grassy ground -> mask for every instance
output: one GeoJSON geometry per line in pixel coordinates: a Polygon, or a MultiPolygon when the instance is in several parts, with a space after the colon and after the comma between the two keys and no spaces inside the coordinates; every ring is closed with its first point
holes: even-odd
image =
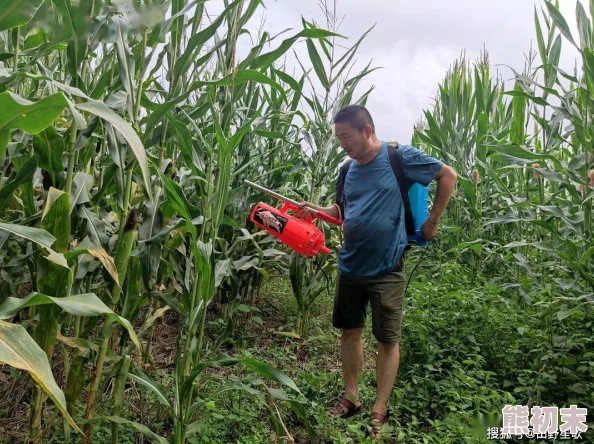
{"type": "MultiPolygon", "coordinates": [[[[573,402],[589,408],[590,428],[594,402],[593,325],[577,317],[558,322],[540,308],[525,306],[503,294],[497,287],[483,286],[476,288],[463,269],[453,262],[417,270],[406,295],[400,369],[390,405],[394,415],[385,429],[385,442],[416,443],[504,442],[486,439],[486,429],[476,424],[501,426],[501,410],[505,404],[556,405],[563,408],[573,402]]],[[[321,442],[332,443],[368,442],[369,412],[374,402],[376,346],[369,321],[364,336],[365,358],[360,379],[360,399],[366,410],[347,420],[326,418],[323,412],[343,395],[339,332],[331,327],[332,296],[324,292],[316,305],[307,336],[301,340],[277,333],[292,331],[296,320],[296,309],[288,279],[276,278],[265,282],[255,313],[242,315],[241,335],[234,335],[226,345],[228,354],[242,353],[268,362],[290,376],[301,390],[302,396],[236,368],[212,370],[202,383],[199,430],[189,443],[257,443],[280,442],[289,435],[297,442],[311,442],[306,425],[319,436],[321,442]],[[233,389],[217,393],[222,383],[233,389]],[[294,408],[296,400],[302,401],[303,411],[294,408]],[[307,423],[298,416],[305,413],[307,423]]],[[[164,408],[151,393],[131,384],[127,391],[123,416],[149,426],[156,433],[167,436],[170,431],[164,408]]],[[[156,331],[155,361],[159,369],[149,372],[153,378],[170,389],[177,319],[168,315],[156,331]]],[[[110,423],[102,422],[94,427],[93,443],[110,443],[110,423]]],[[[142,439],[131,427],[121,426],[120,443],[142,443],[142,439]]],[[[212,316],[207,333],[215,338],[224,328],[212,316]]],[[[47,442],[62,442],[59,421],[47,442]]],[[[586,437],[594,442],[594,434],[591,428],[586,437]]],[[[111,414],[100,407],[99,415],[111,414]]],[[[510,442],[545,442],[535,440],[510,442]]]]}

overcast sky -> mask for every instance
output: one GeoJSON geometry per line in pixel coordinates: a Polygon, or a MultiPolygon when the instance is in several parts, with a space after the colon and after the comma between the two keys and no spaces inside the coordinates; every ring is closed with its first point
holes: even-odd
{"type": "MultiPolygon", "coordinates": [[[[363,66],[371,61],[373,66],[384,67],[370,75],[360,88],[360,95],[372,85],[376,87],[367,103],[376,123],[378,136],[384,140],[396,140],[409,144],[414,122],[423,116],[423,110],[431,107],[438,85],[453,62],[465,51],[468,60],[475,61],[486,46],[494,71],[498,70],[506,81],[514,74],[503,65],[509,65],[522,72],[531,42],[536,50],[534,19],[534,7],[545,8],[544,1],[524,0],[337,0],[337,15],[343,20],[338,32],[347,37],[344,43],[349,46],[374,24],[374,28],[361,45],[357,60],[358,66],[363,66]]],[[[276,40],[275,47],[286,37],[302,29],[301,16],[309,20],[314,19],[321,25],[326,25],[318,0],[263,0],[267,9],[261,8],[250,23],[254,27],[265,21],[264,29],[273,35],[288,28],[294,29],[276,40]]],[[[572,73],[577,51],[564,39],[561,62],[563,69],[572,73]]],[[[576,0],[560,0],[560,8],[578,39],[575,22],[576,0]]],[[[306,48],[302,41],[296,49],[303,62],[307,63],[306,48]]],[[[286,63],[295,66],[291,56],[286,63]]],[[[588,10],[589,6],[586,1],[583,6],[588,10]]],[[[333,0],[327,0],[332,6],[333,0]]]]}

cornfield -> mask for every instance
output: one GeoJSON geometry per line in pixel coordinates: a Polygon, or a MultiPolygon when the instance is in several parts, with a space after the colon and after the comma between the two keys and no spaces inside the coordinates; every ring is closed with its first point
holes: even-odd
{"type": "MultiPolygon", "coordinates": [[[[23,391],[28,409],[19,429],[7,442],[122,442],[124,432],[160,443],[202,442],[204,416],[216,414],[215,399],[230,392],[241,392],[239,404],[256,397],[266,413],[253,421],[266,421],[277,437],[290,437],[299,428],[305,441],[316,442],[322,433],[310,411],[318,401],[279,366],[251,355],[247,346],[252,327],[262,327],[261,289],[279,276],[289,283],[296,315],[293,331],[274,331],[271,335],[289,341],[307,341],[314,314],[335,273],[339,234],[332,225],[319,224],[333,253],[314,261],[298,256],[248,220],[253,204],[269,198],[243,186],[244,178],[292,198],[322,205],[333,203],[336,174],[345,157],[332,131],[332,117],[344,104],[365,104],[373,89],[361,91],[361,83],[375,67],[353,72],[365,33],[353,42],[339,33],[336,11],[324,5],[325,24],[302,18],[302,29],[273,36],[261,28],[256,35],[246,27],[264,6],[263,0],[223,0],[220,14],[213,16],[206,1],[3,0],[0,15],[0,317],[1,398],[23,391]],[[131,420],[126,412],[132,388],[160,412],[161,426],[131,420]],[[176,332],[170,338],[171,362],[161,367],[155,361],[156,331],[173,318],[176,332]],[[284,61],[300,45],[307,49],[308,60],[299,60],[301,72],[290,72],[284,61]],[[251,46],[242,59],[238,52],[239,40],[251,46]],[[27,377],[34,381],[27,389],[20,385],[27,377]]],[[[579,1],[576,9],[579,35],[573,35],[557,5],[545,0],[534,16],[538,48],[529,54],[529,64],[515,72],[512,87],[493,75],[487,52],[473,67],[464,57],[455,62],[438,89],[434,105],[413,129],[412,144],[455,168],[459,185],[422,272],[452,260],[469,270],[475,286],[498,287],[501,305],[517,304],[539,319],[546,334],[541,356],[531,366],[532,376],[545,366],[554,369],[555,398],[549,398],[545,383],[519,399],[565,403],[574,400],[594,410],[594,323],[594,252],[592,215],[594,186],[594,31],[590,17],[579,1]],[[558,65],[564,45],[573,45],[583,57],[573,72],[558,65]]]]}

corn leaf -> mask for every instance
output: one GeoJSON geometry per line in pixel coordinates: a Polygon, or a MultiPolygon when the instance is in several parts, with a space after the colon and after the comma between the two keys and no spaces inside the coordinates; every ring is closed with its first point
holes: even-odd
{"type": "Polygon", "coordinates": [[[67,251],[70,239],[70,228],[71,224],[70,215],[69,197],[67,193],[52,187],[49,191],[42,219],[41,228],[45,230],[56,238],[54,249],[61,254],[67,251]]]}
{"type": "MultiPolygon", "coordinates": [[[[81,352],[91,351],[98,352],[99,350],[99,346],[87,340],[81,338],[75,337],[69,337],[63,336],[58,330],[57,335],[57,340],[68,346],[81,352]]],[[[111,358],[120,358],[112,353],[111,358]]]]}
{"type": "Polygon", "coordinates": [[[329,83],[322,60],[312,40],[307,40],[308,53],[313,66],[315,72],[322,85],[325,89],[329,89],[329,83]]]}
{"type": "Polygon", "coordinates": [[[30,134],[36,134],[42,131],[52,124],[54,121],[62,112],[67,105],[66,99],[62,93],[57,93],[42,99],[36,102],[32,102],[21,97],[9,91],[0,93],[0,141],[5,143],[0,144],[0,158],[4,154],[9,140],[10,129],[19,129],[30,134]]]}
{"type": "Polygon", "coordinates": [[[64,150],[64,140],[57,132],[54,127],[50,126],[43,131],[33,136],[33,146],[38,166],[47,171],[51,178],[52,186],[61,189],[64,183],[64,167],[62,158],[64,150]]]}
{"type": "Polygon", "coordinates": [[[562,44],[561,36],[559,34],[553,44],[549,56],[549,63],[546,67],[545,71],[547,76],[545,92],[548,93],[555,83],[558,77],[557,73],[559,73],[557,69],[559,64],[561,54],[562,44]]]}
{"type": "Polygon", "coordinates": [[[560,183],[564,183],[566,179],[559,173],[555,171],[551,170],[547,168],[534,168],[534,170],[539,172],[542,176],[551,181],[557,182],[560,183]]]}
{"type": "Polygon", "coordinates": [[[225,392],[232,390],[240,390],[256,396],[261,396],[263,393],[245,384],[240,381],[233,381],[219,387],[214,393],[213,396],[217,396],[225,392]]]}
{"type": "Polygon", "coordinates": [[[171,404],[167,396],[164,388],[153,380],[137,367],[136,367],[129,371],[128,375],[129,379],[138,383],[150,390],[156,395],[158,401],[163,405],[171,409],[171,404]]]}
{"type": "Polygon", "coordinates": [[[70,198],[70,211],[72,211],[75,206],[84,204],[90,201],[90,197],[89,197],[93,184],[93,176],[89,174],[82,172],[77,172],[74,177],[72,187],[70,198]]]}
{"type": "Polygon", "coordinates": [[[0,10],[0,32],[25,25],[32,19],[39,8],[43,4],[43,0],[4,0],[2,3],[2,7],[0,10]]]}
{"type": "Polygon", "coordinates": [[[168,305],[157,310],[149,317],[144,321],[139,331],[137,337],[142,338],[146,331],[154,325],[156,321],[165,315],[165,313],[171,309],[168,305]]]}
{"type": "Polygon", "coordinates": [[[228,5],[222,13],[218,15],[217,19],[209,26],[195,35],[191,37],[186,46],[186,49],[176,62],[173,72],[174,78],[178,78],[182,73],[186,72],[192,58],[194,54],[196,54],[208,40],[212,38],[227,16],[231,11],[237,7],[241,0],[236,0],[228,5]]]}
{"type": "Polygon", "coordinates": [[[188,201],[183,191],[179,185],[159,171],[164,187],[164,193],[167,198],[168,204],[172,206],[185,221],[187,227],[193,232],[197,231],[192,222],[193,218],[198,214],[198,209],[188,201]]]}
{"type": "Polygon", "coordinates": [[[594,246],[592,246],[583,254],[580,260],[581,264],[585,266],[587,266],[590,258],[594,257],[594,246]]]}
{"type": "Polygon", "coordinates": [[[87,254],[92,256],[96,258],[101,262],[105,269],[115,281],[116,285],[120,285],[116,268],[114,260],[102,247],[98,247],[94,245],[92,245],[87,248],[78,248],[74,250],[63,253],[67,260],[71,260],[73,258],[83,254],[87,254]]]}
{"type": "Polygon", "coordinates": [[[3,211],[13,200],[15,191],[21,186],[27,184],[32,185],[32,181],[37,168],[37,162],[34,156],[25,161],[19,168],[17,173],[13,180],[10,180],[3,185],[0,191],[0,211],[3,211]]]}
{"type": "Polygon", "coordinates": [[[53,297],[43,294],[34,292],[23,298],[8,297],[0,306],[0,320],[9,318],[15,315],[20,309],[28,307],[43,305],[54,304],[58,306],[66,312],[75,316],[80,316],[91,317],[105,315],[112,320],[121,324],[128,332],[132,340],[137,347],[141,350],[141,346],[132,326],[129,321],[117,315],[108,307],[93,293],[81,294],[73,296],[61,297],[53,297]]]}
{"type": "Polygon", "coordinates": [[[591,47],[592,44],[591,23],[583,6],[581,2],[576,2],[576,14],[577,18],[578,30],[580,37],[581,49],[583,50],[588,47],[592,48],[591,47]]]}
{"type": "Polygon", "coordinates": [[[550,160],[559,165],[561,164],[558,158],[552,155],[533,152],[528,150],[522,146],[513,144],[509,144],[507,145],[489,145],[489,148],[497,152],[513,157],[524,160],[539,160],[546,159],[550,160]]]}
{"type": "Polygon", "coordinates": [[[84,88],[84,83],[80,77],[79,70],[87,51],[87,41],[88,35],[86,19],[90,18],[85,13],[85,6],[82,4],[76,4],[68,0],[52,0],[62,17],[63,36],[68,36],[69,40],[66,50],[68,71],[74,81],[74,85],[78,88],[84,88]]]}
{"type": "Polygon", "coordinates": [[[342,37],[341,35],[328,31],[320,29],[305,29],[294,36],[283,41],[277,49],[261,55],[252,60],[249,66],[253,69],[266,69],[287,52],[299,38],[316,39],[324,38],[332,36],[337,36],[342,37]]]}
{"type": "MultiPolygon", "coordinates": [[[[67,404],[67,410],[71,415],[75,415],[75,403],[84,389],[85,381],[84,365],[88,359],[82,355],[77,355],[74,359],[69,369],[67,379],[66,386],[64,391],[67,404]]],[[[59,340],[61,335],[58,336],[59,340]]]]}
{"type": "Polygon", "coordinates": [[[49,396],[64,416],[72,428],[82,434],[82,432],[68,413],[64,394],[57,384],[53,376],[46,354],[32,338],[23,326],[0,321],[0,363],[8,364],[9,366],[27,371],[35,381],[49,396]]]}
{"type": "Polygon", "coordinates": [[[578,50],[580,49],[573,39],[570,28],[567,22],[563,16],[557,8],[548,0],[546,0],[545,3],[553,21],[558,28],[568,41],[574,45],[578,50]]]}
{"type": "Polygon", "coordinates": [[[127,141],[135,156],[141,169],[143,179],[144,179],[145,190],[149,197],[152,197],[152,183],[148,167],[148,163],[145,149],[139,137],[130,124],[106,106],[103,102],[95,101],[88,101],[90,102],[77,104],[76,107],[80,110],[89,112],[107,121],[116,128],[127,141]]]}
{"type": "Polygon", "coordinates": [[[514,90],[516,91],[505,91],[504,94],[514,97],[524,97],[529,99],[535,103],[542,106],[551,106],[544,98],[533,95],[524,91],[514,90]]]}
{"type": "MultiPolygon", "coordinates": [[[[143,215],[143,221],[139,231],[139,240],[146,240],[151,238],[163,230],[163,218],[161,208],[160,191],[155,197],[155,201],[147,200],[143,215]]],[[[147,243],[140,257],[142,265],[142,275],[144,283],[147,289],[150,289],[150,284],[151,276],[156,276],[157,271],[161,258],[162,245],[156,243],[147,243]]]]}
{"type": "Polygon", "coordinates": [[[472,208],[474,208],[476,204],[476,193],[474,185],[471,181],[467,179],[462,177],[458,177],[458,181],[461,185],[463,189],[467,199],[469,200],[471,209],[472,208]]]}
{"type": "Polygon", "coordinates": [[[257,70],[251,69],[244,69],[217,80],[207,81],[197,81],[192,83],[190,89],[194,90],[204,86],[237,86],[249,82],[255,82],[268,85],[281,94],[286,102],[286,94],[282,87],[268,76],[257,70]]]}
{"type": "Polygon", "coordinates": [[[262,376],[286,386],[301,394],[301,392],[292,379],[287,376],[282,372],[261,361],[251,358],[245,358],[240,361],[242,365],[251,370],[262,376]]]}
{"type": "Polygon", "coordinates": [[[105,222],[97,217],[97,215],[91,211],[88,207],[81,205],[78,210],[79,217],[86,219],[86,227],[87,233],[92,243],[98,246],[105,248],[108,246],[109,239],[106,232],[105,222]]]}
{"type": "Polygon", "coordinates": [[[123,86],[127,94],[127,108],[128,114],[134,118],[134,107],[137,88],[134,78],[135,64],[128,42],[127,33],[127,29],[125,21],[119,17],[114,15],[110,18],[114,28],[116,39],[116,53],[118,58],[120,78],[123,86]]]}
{"type": "Polygon", "coordinates": [[[538,14],[535,6],[534,13],[534,19],[538,46],[540,55],[543,63],[547,64],[547,52],[545,46],[542,29],[539,18],[538,19],[538,14]]]}
{"type": "Polygon", "coordinates": [[[219,356],[215,359],[211,361],[204,362],[198,365],[194,368],[192,372],[183,382],[181,389],[181,393],[189,393],[189,390],[191,390],[194,380],[206,369],[212,366],[217,367],[223,367],[230,366],[238,364],[240,360],[233,358],[231,358],[223,354],[219,356]]]}
{"type": "Polygon", "coordinates": [[[31,241],[49,250],[56,240],[57,239],[45,230],[37,228],[14,224],[0,223],[0,229],[16,235],[20,237],[31,241]]]}

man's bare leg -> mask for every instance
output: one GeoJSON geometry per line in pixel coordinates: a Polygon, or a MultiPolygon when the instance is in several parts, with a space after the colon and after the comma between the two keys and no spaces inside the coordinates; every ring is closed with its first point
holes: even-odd
{"type": "Polygon", "coordinates": [[[384,415],[387,413],[388,402],[391,395],[398,370],[399,364],[399,344],[389,344],[378,342],[379,354],[376,367],[377,389],[377,398],[374,406],[372,412],[378,412],[384,415]]]}
{"type": "Polygon", "coordinates": [[[345,389],[347,398],[354,402],[358,405],[358,385],[359,371],[363,361],[363,347],[362,340],[363,328],[357,329],[347,329],[343,331],[342,340],[342,363],[345,382],[345,389]]]}
{"type": "MultiPolygon", "coordinates": [[[[363,359],[363,347],[362,340],[363,328],[347,329],[343,330],[341,342],[341,347],[343,374],[345,382],[345,397],[358,407],[362,404],[358,401],[358,382],[359,372],[363,359]]],[[[339,405],[335,407],[342,413],[346,413],[346,407],[339,405]]],[[[330,414],[334,416],[331,409],[330,414]]]]}

